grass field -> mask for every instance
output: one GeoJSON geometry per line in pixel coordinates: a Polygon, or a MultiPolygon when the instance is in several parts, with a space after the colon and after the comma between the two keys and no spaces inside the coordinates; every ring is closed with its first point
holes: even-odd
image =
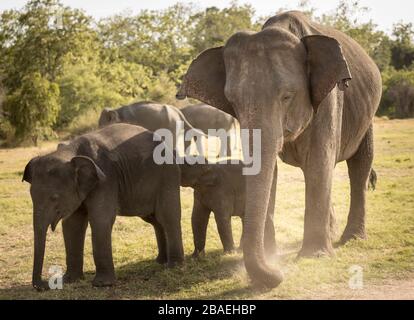
{"type": "MultiPolygon", "coordinates": [[[[330,298],[353,297],[353,293],[348,284],[351,275],[349,270],[352,265],[362,266],[364,286],[368,292],[387,290],[386,283],[398,291],[399,283],[410,283],[412,287],[405,286],[406,293],[414,299],[414,211],[414,120],[377,120],[375,124],[375,154],[374,167],[378,175],[377,190],[368,192],[367,233],[369,238],[364,241],[353,241],[342,247],[336,248],[336,257],[328,258],[294,260],[300,247],[303,233],[304,189],[303,176],[299,169],[280,164],[275,221],[279,254],[277,263],[285,275],[285,280],[278,288],[271,290],[259,290],[251,287],[244,268],[241,253],[223,255],[213,216],[209,225],[206,257],[196,262],[189,257],[193,249],[190,217],[192,206],[191,189],[182,189],[183,233],[186,261],[182,268],[166,269],[154,262],[157,250],[152,227],[137,218],[118,217],[113,234],[113,251],[118,281],[116,287],[100,289],[91,286],[94,270],[91,249],[90,229],[87,234],[85,260],[86,280],[72,285],[65,285],[63,289],[37,293],[31,286],[33,243],[31,202],[28,183],[21,183],[22,171],[30,158],[55,147],[51,142],[39,148],[0,149],[0,299],[214,299],[247,299],[251,298],[268,299],[311,298],[326,297],[330,298]]],[[[344,227],[349,207],[349,186],[345,162],[336,167],[333,196],[338,226],[338,238],[344,227]]],[[[65,256],[60,224],[56,231],[48,234],[44,272],[45,278],[50,265],[64,266],[65,256]]],[[[235,239],[239,239],[241,224],[235,217],[233,221],[235,239]]]]}

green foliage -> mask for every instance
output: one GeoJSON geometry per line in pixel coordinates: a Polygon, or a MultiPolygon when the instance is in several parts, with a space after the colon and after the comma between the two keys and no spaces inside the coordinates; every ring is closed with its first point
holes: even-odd
{"type": "Polygon", "coordinates": [[[385,70],[390,65],[391,57],[391,39],[383,32],[377,30],[377,26],[371,21],[365,22],[360,22],[360,14],[366,14],[370,9],[361,6],[359,1],[354,1],[352,2],[341,0],[333,15],[323,15],[320,19],[321,23],[333,26],[335,28],[342,31],[347,34],[359,43],[374,60],[380,69],[381,70],[385,70]]]}
{"type": "Polygon", "coordinates": [[[397,118],[401,118],[414,117],[414,68],[410,70],[406,69],[400,70],[390,70],[386,73],[383,74],[383,98],[381,102],[379,113],[381,114],[390,115],[397,118]]]}
{"type": "Polygon", "coordinates": [[[59,88],[56,83],[52,83],[38,73],[30,73],[23,78],[21,87],[8,97],[5,103],[5,109],[10,115],[10,122],[16,129],[16,137],[23,139],[29,137],[33,137],[35,144],[38,137],[46,136],[50,136],[50,129],[56,122],[57,116],[60,109],[59,96],[59,88]]]}
{"type": "Polygon", "coordinates": [[[321,22],[332,26],[346,33],[359,43],[375,61],[382,73],[383,81],[383,94],[379,109],[378,114],[401,118],[410,117],[414,116],[414,83],[412,80],[413,71],[409,71],[408,68],[414,69],[413,65],[414,59],[414,43],[413,39],[414,33],[413,24],[409,23],[405,24],[401,22],[394,25],[393,32],[393,39],[383,32],[377,30],[377,26],[370,21],[361,23],[359,17],[360,13],[365,14],[370,10],[360,6],[359,0],[353,2],[342,0],[339,4],[333,15],[325,15],[320,18],[321,22]]]}
{"type": "MultiPolygon", "coordinates": [[[[53,130],[71,129],[77,126],[75,122],[89,114],[98,113],[103,107],[113,107],[144,99],[176,104],[175,95],[176,88],[192,60],[202,51],[208,48],[222,45],[234,33],[243,30],[258,31],[268,17],[256,17],[252,6],[234,1],[226,8],[211,7],[202,9],[193,4],[178,3],[163,10],[143,10],[137,14],[119,13],[96,22],[82,11],[65,6],[58,0],[29,0],[21,10],[7,10],[0,13],[0,75],[4,89],[0,95],[11,105],[20,105],[16,99],[27,92],[27,83],[35,74],[50,83],[49,88],[59,86],[59,110],[56,121],[40,122],[36,126],[44,125],[42,136],[53,135],[53,130]]],[[[410,77],[414,59],[413,24],[396,23],[392,36],[380,31],[372,21],[361,21],[361,16],[367,13],[368,9],[361,6],[359,1],[341,0],[334,13],[318,16],[308,0],[303,0],[296,6],[313,19],[341,30],[359,42],[378,65],[384,77],[384,94],[379,114],[402,117],[412,114],[402,110],[402,97],[411,101],[412,85],[410,81],[397,80],[398,77],[410,77]]],[[[34,130],[27,121],[21,120],[17,129],[12,113],[0,111],[0,139],[10,139],[15,130],[18,136],[28,134],[34,130]]],[[[43,111],[52,110],[50,118],[54,118],[54,106],[43,111]]],[[[54,97],[54,91],[49,94],[54,97]]]]}
{"type": "Polygon", "coordinates": [[[70,123],[67,128],[69,135],[68,137],[65,137],[65,139],[74,136],[83,134],[97,128],[98,124],[99,117],[101,113],[101,110],[95,109],[89,109],[77,115],[70,123]]]}
{"type": "Polygon", "coordinates": [[[105,54],[113,59],[123,59],[126,61],[142,65],[150,69],[155,77],[162,72],[170,74],[191,59],[190,52],[190,47],[187,42],[191,28],[190,15],[193,9],[191,5],[177,4],[164,10],[156,11],[143,10],[137,16],[123,15],[116,15],[107,19],[100,21],[99,26],[99,33],[106,49],[105,54]]]}
{"type": "Polygon", "coordinates": [[[413,24],[409,23],[405,24],[400,22],[394,25],[393,35],[396,38],[391,49],[392,55],[392,64],[394,68],[398,69],[408,68],[413,65],[414,61],[414,41],[413,43],[414,31],[413,24]]]}
{"type": "Polygon", "coordinates": [[[192,45],[194,53],[196,54],[208,48],[224,45],[228,38],[237,31],[248,30],[259,31],[260,26],[254,24],[254,8],[250,5],[239,5],[235,2],[233,2],[230,7],[222,9],[211,7],[192,16],[192,20],[195,21],[195,25],[190,43],[192,45]]]}
{"type": "Polygon", "coordinates": [[[58,80],[61,92],[61,103],[62,109],[58,116],[57,127],[67,126],[77,115],[91,109],[101,109],[106,106],[115,106],[125,101],[125,98],[123,97],[111,87],[109,83],[105,81],[97,75],[91,67],[87,65],[71,65],[58,80]]]}
{"type": "Polygon", "coordinates": [[[161,73],[150,85],[148,88],[147,93],[144,100],[157,101],[162,101],[170,104],[174,103],[175,99],[176,91],[176,87],[174,83],[168,76],[166,73],[161,73]]]}
{"type": "MultiPolygon", "coordinates": [[[[78,63],[93,58],[96,49],[99,45],[96,34],[90,26],[92,20],[80,11],[66,7],[56,0],[30,0],[21,11],[14,10],[4,11],[0,17],[0,53],[3,58],[0,62],[0,73],[4,75],[3,82],[7,90],[7,104],[9,109],[10,123],[16,128],[16,137],[25,138],[29,135],[43,137],[53,136],[52,126],[56,123],[57,112],[61,109],[59,97],[55,97],[59,92],[56,82],[62,74],[64,62],[70,59],[78,63]],[[29,110],[33,106],[33,113],[29,110]]],[[[65,96],[63,101],[68,100],[65,96]]]]}

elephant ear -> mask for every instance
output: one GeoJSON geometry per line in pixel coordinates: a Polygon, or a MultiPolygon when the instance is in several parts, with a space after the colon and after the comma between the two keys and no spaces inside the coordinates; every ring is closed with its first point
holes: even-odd
{"type": "Polygon", "coordinates": [[[25,181],[31,184],[32,182],[34,167],[35,162],[36,162],[39,157],[35,157],[29,161],[24,170],[23,176],[22,178],[22,182],[25,181]]]}
{"type": "Polygon", "coordinates": [[[217,47],[205,50],[190,64],[189,68],[183,78],[182,83],[176,97],[181,100],[189,97],[197,99],[205,103],[213,106],[235,117],[235,113],[230,102],[225,98],[224,90],[226,79],[226,74],[223,53],[223,47],[217,47]]]}
{"type": "Polygon", "coordinates": [[[334,89],[337,84],[340,90],[344,90],[348,85],[348,81],[352,79],[348,64],[343,54],[341,46],[337,40],[333,38],[321,35],[304,36],[302,40],[307,50],[307,55],[308,69],[310,80],[311,99],[314,110],[316,113],[320,104],[333,89],[334,89]]]}
{"type": "Polygon", "coordinates": [[[75,181],[77,185],[79,195],[81,199],[85,199],[86,197],[93,189],[99,182],[105,181],[106,177],[104,173],[96,164],[92,159],[86,156],[77,156],[71,159],[71,163],[75,170],[75,181]]]}

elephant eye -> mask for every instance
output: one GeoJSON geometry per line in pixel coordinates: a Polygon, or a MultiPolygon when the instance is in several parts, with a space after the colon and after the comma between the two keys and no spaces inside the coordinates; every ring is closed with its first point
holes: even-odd
{"type": "Polygon", "coordinates": [[[288,92],[282,96],[282,101],[283,103],[287,103],[291,101],[292,100],[294,96],[294,92],[288,92]]]}
{"type": "Polygon", "coordinates": [[[50,198],[51,198],[52,201],[57,201],[59,199],[59,195],[57,194],[52,194],[50,198]]]}

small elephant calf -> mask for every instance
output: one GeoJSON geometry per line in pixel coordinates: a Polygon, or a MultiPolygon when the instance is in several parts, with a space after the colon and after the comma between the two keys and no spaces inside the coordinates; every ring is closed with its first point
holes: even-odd
{"type": "Polygon", "coordinates": [[[33,203],[35,251],[32,284],[38,290],[48,289],[48,284],[41,278],[47,231],[50,225],[53,232],[60,219],[62,224],[66,253],[67,270],[64,276],[64,282],[73,282],[83,277],[83,257],[85,234],[89,221],[92,231],[93,256],[97,272],[93,281],[93,286],[109,286],[115,283],[115,275],[112,255],[111,234],[116,215],[139,216],[154,226],[159,250],[157,261],[161,263],[167,263],[171,266],[182,261],[184,257],[181,232],[180,183],[180,170],[178,165],[157,165],[153,159],[153,149],[162,142],[153,141],[153,134],[142,127],[126,124],[115,124],[91,133],[80,136],[68,144],[61,145],[52,153],[32,159],[25,168],[23,179],[31,184],[30,191],[33,203]]]}
{"type": "MultiPolygon", "coordinates": [[[[192,214],[192,226],[195,248],[193,254],[194,257],[204,254],[207,228],[211,211],[214,214],[220,238],[225,252],[232,252],[235,248],[232,232],[231,221],[231,216],[239,216],[244,224],[245,206],[245,200],[246,196],[245,187],[246,176],[242,175],[243,164],[220,163],[208,164],[191,164],[185,163],[180,165],[181,171],[181,185],[185,187],[192,187],[194,190],[194,204],[192,214]]],[[[274,201],[267,216],[264,237],[264,241],[266,252],[274,254],[276,251],[275,233],[274,230],[273,221],[274,201]]],[[[242,238],[239,243],[242,247],[242,238]]]]}

